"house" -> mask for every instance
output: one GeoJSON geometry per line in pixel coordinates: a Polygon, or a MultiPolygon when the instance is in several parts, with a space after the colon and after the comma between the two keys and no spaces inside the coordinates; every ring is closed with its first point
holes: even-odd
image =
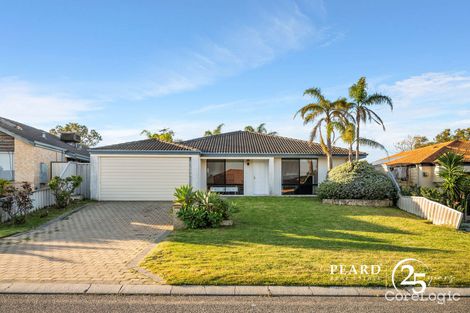
{"type": "Polygon", "coordinates": [[[35,188],[39,188],[47,184],[51,177],[51,163],[71,161],[89,162],[89,154],[86,147],[79,145],[80,138],[76,134],[64,133],[60,138],[42,130],[14,121],[0,117],[0,178],[12,181],[21,182],[25,181],[31,183],[35,188]]]}
{"type": "Polygon", "coordinates": [[[464,167],[465,171],[470,173],[470,141],[455,140],[447,142],[435,144],[409,151],[404,151],[374,162],[375,167],[386,172],[391,171],[396,177],[398,182],[403,186],[412,186],[435,187],[443,181],[438,175],[440,167],[435,161],[444,153],[451,151],[464,156],[464,167]]]}
{"type": "MultiPolygon", "coordinates": [[[[92,198],[98,200],[172,200],[175,187],[189,183],[196,189],[209,190],[224,194],[239,195],[314,195],[317,185],[327,177],[327,164],[326,157],[319,144],[285,137],[242,131],[236,131],[211,136],[198,138],[177,143],[171,143],[150,139],[112,145],[91,149],[91,186],[92,198]]],[[[335,166],[347,161],[348,149],[334,147],[333,152],[333,162],[335,166]]]]}

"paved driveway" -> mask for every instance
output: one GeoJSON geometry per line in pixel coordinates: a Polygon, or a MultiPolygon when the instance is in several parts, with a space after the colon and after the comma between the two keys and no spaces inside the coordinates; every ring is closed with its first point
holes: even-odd
{"type": "Polygon", "coordinates": [[[48,226],[20,236],[0,239],[0,282],[22,281],[33,282],[70,282],[150,284],[156,282],[131,268],[129,264],[136,263],[145,251],[155,244],[153,240],[158,236],[171,229],[170,209],[170,203],[158,202],[104,202],[91,204],[63,220],[53,223],[48,226]]]}

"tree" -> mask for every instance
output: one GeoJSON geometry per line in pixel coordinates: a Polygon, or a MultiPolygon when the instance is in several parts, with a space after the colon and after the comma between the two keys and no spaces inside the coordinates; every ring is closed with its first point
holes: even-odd
{"type": "Polygon", "coordinates": [[[311,143],[317,137],[319,137],[322,150],[327,156],[328,171],[333,168],[332,157],[332,143],[334,139],[334,135],[335,129],[339,129],[341,124],[347,119],[348,112],[346,111],[348,104],[345,98],[341,98],[335,101],[330,101],[324,97],[319,88],[310,88],[305,91],[303,95],[308,95],[314,99],[315,101],[302,107],[294,116],[294,119],[299,113],[304,122],[304,125],[312,123],[314,125],[311,132],[310,141],[311,143]]]}
{"type": "Polygon", "coordinates": [[[204,136],[208,136],[217,135],[222,133],[222,129],[224,125],[223,123],[221,124],[220,124],[213,130],[212,131],[210,130],[205,131],[204,136]]]}
{"type": "Polygon", "coordinates": [[[262,123],[256,127],[249,125],[244,128],[245,131],[259,133],[271,135],[277,135],[278,133],[274,131],[272,132],[268,132],[265,126],[266,124],[267,123],[262,123]]]}
{"type": "Polygon", "coordinates": [[[81,139],[81,144],[88,147],[92,147],[97,145],[102,139],[101,135],[97,131],[93,129],[89,130],[87,126],[79,124],[74,122],[71,122],[64,125],[65,126],[58,125],[54,128],[49,130],[49,133],[59,137],[61,133],[71,132],[75,133],[79,135],[81,139]]]}
{"type": "MultiPolygon", "coordinates": [[[[337,139],[340,139],[348,145],[348,161],[352,163],[353,153],[353,146],[358,140],[361,145],[369,146],[373,148],[380,149],[388,153],[388,152],[384,146],[378,142],[371,139],[365,138],[359,137],[361,138],[356,138],[356,130],[355,121],[354,117],[350,114],[346,115],[346,119],[342,119],[342,121],[338,124],[338,128],[341,136],[337,139]]],[[[352,104],[348,104],[349,110],[352,104]]]]}
{"type": "Polygon", "coordinates": [[[167,142],[174,142],[174,131],[168,128],[164,128],[155,133],[148,130],[143,130],[140,135],[145,135],[150,139],[154,139],[167,142]]]}
{"type": "Polygon", "coordinates": [[[408,136],[408,137],[394,144],[394,147],[400,152],[413,150],[418,148],[423,147],[429,144],[429,141],[427,137],[423,136],[408,136]]]}
{"type": "MultiPolygon", "coordinates": [[[[368,94],[366,78],[362,76],[358,81],[349,88],[349,95],[352,100],[351,104],[353,113],[354,113],[356,124],[356,128],[355,133],[358,139],[360,136],[360,127],[361,123],[365,123],[373,121],[380,125],[385,129],[384,123],[378,114],[369,107],[373,105],[386,104],[393,110],[393,106],[391,98],[385,95],[378,93],[368,94]]],[[[359,160],[360,140],[356,140],[356,160],[359,160]]]]}
{"type": "Polygon", "coordinates": [[[454,140],[470,140],[470,126],[469,128],[463,129],[457,128],[452,134],[451,129],[446,129],[441,132],[441,133],[437,134],[434,140],[437,144],[438,143],[446,142],[454,140]]]}
{"type": "Polygon", "coordinates": [[[462,155],[451,152],[447,152],[438,158],[437,162],[442,168],[439,172],[439,176],[444,180],[441,187],[443,191],[445,199],[447,205],[458,210],[463,210],[466,205],[466,200],[469,194],[469,185],[470,187],[469,179],[466,174],[463,167],[464,161],[464,156],[462,155]]]}

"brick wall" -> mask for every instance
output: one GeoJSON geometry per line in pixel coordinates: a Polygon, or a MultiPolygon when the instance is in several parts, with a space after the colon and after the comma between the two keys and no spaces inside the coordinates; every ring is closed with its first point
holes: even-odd
{"type": "Polygon", "coordinates": [[[33,146],[20,140],[15,139],[14,168],[15,166],[15,181],[19,182],[22,181],[26,181],[32,183],[35,188],[40,187],[39,185],[40,163],[45,163],[48,167],[48,177],[50,174],[51,161],[65,161],[65,157],[62,153],[43,148],[33,146]]]}

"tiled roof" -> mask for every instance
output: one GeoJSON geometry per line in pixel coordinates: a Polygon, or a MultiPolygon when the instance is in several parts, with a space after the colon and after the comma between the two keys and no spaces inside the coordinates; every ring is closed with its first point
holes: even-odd
{"type": "Polygon", "coordinates": [[[438,157],[447,152],[452,151],[456,153],[464,155],[464,162],[470,162],[470,141],[464,141],[456,140],[448,142],[436,144],[420,148],[414,150],[401,152],[390,156],[384,160],[386,165],[391,166],[413,164],[430,163],[434,163],[438,157]]]}
{"type": "Polygon", "coordinates": [[[48,145],[56,147],[62,149],[66,150],[66,153],[69,152],[87,159],[89,158],[88,148],[83,146],[76,147],[66,143],[62,141],[58,137],[51,134],[45,131],[20,123],[15,121],[0,117],[0,128],[1,128],[8,132],[23,138],[29,141],[42,143],[48,145]]]}
{"type": "Polygon", "coordinates": [[[176,143],[171,143],[162,141],[155,139],[145,139],[147,140],[142,140],[130,142],[116,144],[94,148],[90,151],[102,150],[125,151],[199,151],[191,147],[176,143]]]}
{"type": "MultiPolygon", "coordinates": [[[[270,135],[244,131],[237,131],[193,139],[181,142],[185,145],[193,147],[201,151],[203,153],[212,154],[313,154],[320,155],[324,154],[319,144],[301,140],[274,135],[270,135]]],[[[348,155],[348,150],[343,148],[333,147],[333,154],[338,155],[348,155]]]]}
{"type": "MultiPolygon", "coordinates": [[[[170,143],[161,141],[154,139],[149,139],[105,146],[91,149],[92,151],[172,151],[181,152],[188,151],[199,152],[203,154],[282,154],[305,155],[323,155],[322,149],[318,143],[310,143],[306,141],[284,137],[243,131],[236,131],[216,135],[198,138],[177,143],[170,143]]],[[[348,150],[343,148],[333,147],[333,155],[348,155],[348,150]]]]}

